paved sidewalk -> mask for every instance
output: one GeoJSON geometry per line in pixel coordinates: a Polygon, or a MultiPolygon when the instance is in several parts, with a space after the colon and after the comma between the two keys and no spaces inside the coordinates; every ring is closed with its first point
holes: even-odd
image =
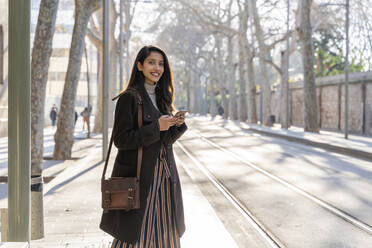
{"type": "MultiPolygon", "coordinates": [[[[72,154],[73,160],[49,160],[53,153],[54,147],[54,134],[56,130],[56,127],[49,126],[44,128],[44,152],[43,156],[45,159],[43,162],[43,177],[54,177],[61,173],[67,168],[74,165],[79,159],[85,157],[90,148],[94,146],[98,142],[93,139],[86,139],[87,133],[86,131],[82,131],[82,122],[80,117],[74,130],[74,144],[72,150],[72,154]]],[[[8,176],[8,137],[2,137],[0,140],[0,176],[8,176]]],[[[8,183],[0,183],[0,208],[7,208],[8,183]]]]}
{"type": "MultiPolygon", "coordinates": [[[[74,160],[59,161],[51,160],[45,160],[43,166],[43,176],[56,176],[53,180],[48,183],[44,184],[44,223],[45,235],[43,239],[31,241],[30,246],[34,248],[48,248],[71,247],[81,248],[90,247],[97,247],[101,248],[110,247],[112,238],[98,228],[102,211],[100,206],[101,202],[100,179],[104,164],[102,160],[102,135],[97,135],[90,139],[85,139],[87,133],[81,131],[81,123],[78,122],[75,134],[75,141],[72,156],[78,158],[74,160]]],[[[195,243],[200,247],[237,247],[235,243],[215,213],[208,201],[180,165],[179,172],[183,190],[186,225],[187,229],[181,240],[182,248],[195,247],[195,243]]],[[[54,146],[53,137],[56,127],[47,127],[44,131],[45,135],[44,148],[44,157],[51,156],[54,146]]],[[[1,184],[2,194],[0,201],[0,207],[7,207],[7,184],[1,184]]],[[[24,243],[20,244],[8,242],[0,243],[0,247],[25,247],[24,243]]],[[[7,175],[7,166],[2,166],[0,170],[3,175],[7,175]]],[[[110,162],[113,163],[117,150],[113,149],[110,162]]],[[[7,138],[1,138],[0,144],[7,144],[7,138]]],[[[7,157],[3,156],[3,165],[7,163],[7,157]]],[[[7,149],[4,145],[3,150],[3,154],[7,153],[7,149]]],[[[108,170],[107,175],[112,173],[108,170]]]]}
{"type": "Polygon", "coordinates": [[[218,116],[214,117],[208,116],[196,116],[192,117],[206,122],[210,122],[210,124],[221,125],[227,128],[231,128],[231,126],[244,130],[248,130],[267,135],[282,138],[287,140],[325,149],[334,152],[369,160],[372,160],[372,137],[366,136],[349,134],[348,140],[344,138],[344,134],[339,132],[324,131],[322,130],[318,133],[304,132],[303,128],[291,126],[288,130],[280,128],[280,124],[276,124],[272,127],[267,127],[254,124],[249,124],[245,122],[225,120],[218,116]]]}
{"type": "MultiPolygon", "coordinates": [[[[100,142],[96,142],[96,146],[90,149],[89,154],[78,163],[62,172],[58,177],[45,186],[45,192],[44,202],[45,220],[45,239],[30,242],[32,248],[69,247],[83,248],[84,247],[110,247],[112,238],[103,232],[98,227],[102,211],[100,205],[100,179],[104,163],[101,160],[101,146],[100,142]]],[[[182,183],[185,209],[185,215],[187,230],[181,241],[183,248],[194,247],[197,242],[199,247],[237,247],[231,236],[225,229],[212,208],[202,194],[182,168],[179,170],[182,183]]],[[[115,156],[116,151],[113,151],[111,162],[115,156]]]]}
{"type": "Polygon", "coordinates": [[[328,131],[324,131],[322,130],[318,133],[304,132],[303,128],[291,126],[288,130],[280,128],[280,124],[276,124],[272,127],[266,127],[258,125],[246,124],[246,128],[253,131],[262,133],[268,135],[274,136],[286,139],[290,141],[299,142],[304,144],[326,149],[331,151],[340,153],[356,157],[365,159],[372,160],[372,137],[357,135],[349,134],[347,139],[344,138],[344,133],[328,131]]]}

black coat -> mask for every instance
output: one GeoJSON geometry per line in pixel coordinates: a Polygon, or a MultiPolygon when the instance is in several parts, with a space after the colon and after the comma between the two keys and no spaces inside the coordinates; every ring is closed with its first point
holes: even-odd
{"type": "Polygon", "coordinates": [[[50,119],[52,120],[56,120],[57,116],[57,113],[55,109],[52,109],[50,112],[50,119]]]}
{"type": "Polygon", "coordinates": [[[178,127],[173,126],[167,131],[159,131],[158,118],[162,115],[153,105],[143,85],[136,87],[143,100],[143,125],[139,130],[137,119],[137,99],[133,90],[126,90],[119,98],[116,106],[113,132],[114,144],[118,149],[118,153],[114,165],[112,176],[135,177],[137,165],[137,148],[143,145],[143,154],[140,178],[140,209],[128,211],[122,210],[112,210],[107,213],[103,213],[100,225],[100,228],[114,237],[122,241],[133,243],[139,239],[141,226],[145,211],[146,201],[153,178],[154,170],[157,159],[159,155],[162,143],[166,147],[167,161],[171,175],[171,190],[176,220],[177,229],[181,237],[185,230],[183,203],[180,182],[174,158],[172,145],[187,129],[186,123],[178,127]]]}

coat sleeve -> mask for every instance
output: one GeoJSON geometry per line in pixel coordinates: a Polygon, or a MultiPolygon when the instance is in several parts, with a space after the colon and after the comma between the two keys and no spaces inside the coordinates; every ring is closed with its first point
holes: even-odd
{"type": "Polygon", "coordinates": [[[178,127],[177,126],[173,126],[169,128],[168,133],[167,142],[170,143],[174,143],[177,139],[181,137],[187,129],[187,125],[184,123],[178,127]]]}
{"type": "Polygon", "coordinates": [[[136,149],[140,146],[147,146],[159,140],[160,138],[160,130],[158,122],[154,121],[145,125],[138,129],[137,114],[137,109],[138,109],[136,97],[132,93],[126,92],[119,97],[116,107],[115,114],[115,118],[113,131],[113,135],[114,143],[117,148],[121,150],[127,150],[136,149]]]}

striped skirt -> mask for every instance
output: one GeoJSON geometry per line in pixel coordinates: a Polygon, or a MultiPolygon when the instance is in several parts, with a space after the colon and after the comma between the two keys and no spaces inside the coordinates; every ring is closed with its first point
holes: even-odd
{"type": "Polygon", "coordinates": [[[140,238],[136,243],[132,244],[115,239],[113,241],[112,248],[180,248],[180,240],[176,225],[172,206],[170,173],[165,158],[165,149],[163,149],[155,167],[153,181],[148,195],[145,213],[140,234],[140,238]]]}

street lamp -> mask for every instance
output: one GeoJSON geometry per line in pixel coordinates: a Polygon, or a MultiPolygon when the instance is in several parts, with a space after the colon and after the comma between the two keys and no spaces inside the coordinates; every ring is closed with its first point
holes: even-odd
{"type": "Polygon", "coordinates": [[[345,73],[345,122],[345,126],[344,135],[345,139],[348,139],[348,126],[349,106],[349,55],[349,18],[350,14],[349,13],[350,9],[349,0],[345,0],[345,3],[343,4],[326,3],[319,5],[322,6],[334,5],[337,6],[344,6],[346,9],[345,19],[345,23],[346,41],[345,39],[346,44],[345,65],[345,69],[344,67],[345,73]]]}

